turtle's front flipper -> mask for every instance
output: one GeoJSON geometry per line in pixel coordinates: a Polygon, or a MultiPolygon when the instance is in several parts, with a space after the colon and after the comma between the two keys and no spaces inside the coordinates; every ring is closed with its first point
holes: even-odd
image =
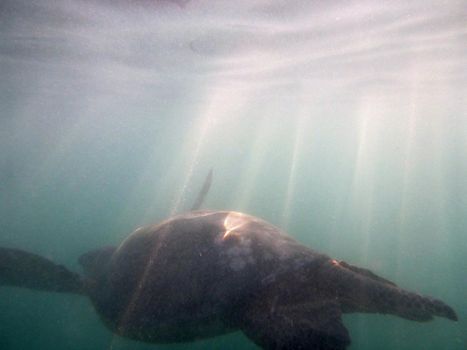
{"type": "Polygon", "coordinates": [[[35,254],[16,249],[4,248],[0,247],[0,286],[4,285],[11,286],[22,287],[31,289],[55,292],[74,293],[79,294],[83,293],[83,288],[82,281],[79,275],[70,271],[63,266],[35,254]]]}
{"type": "Polygon", "coordinates": [[[192,211],[199,210],[203,204],[204,200],[208,193],[212,183],[213,170],[211,168],[196,199],[191,209],[192,211]]]}
{"type": "Polygon", "coordinates": [[[363,312],[393,314],[408,319],[421,322],[431,320],[435,316],[447,318],[451,320],[457,320],[457,316],[454,310],[446,304],[440,300],[425,296],[402,289],[393,283],[383,278],[376,275],[368,270],[351,265],[341,261],[331,260],[328,263],[324,264],[317,275],[320,287],[330,294],[334,294],[339,301],[343,312],[363,312]]]}

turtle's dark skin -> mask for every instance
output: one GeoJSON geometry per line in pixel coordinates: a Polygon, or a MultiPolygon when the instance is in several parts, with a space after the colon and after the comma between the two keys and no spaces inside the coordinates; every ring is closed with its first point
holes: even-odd
{"type": "Polygon", "coordinates": [[[85,272],[83,278],[65,268],[37,255],[13,249],[0,248],[0,285],[12,285],[52,291],[77,293],[89,296],[96,310],[106,325],[116,334],[138,340],[156,343],[187,342],[240,330],[263,349],[305,349],[336,350],[345,349],[350,343],[350,338],[341,318],[342,313],[363,312],[390,314],[417,321],[427,321],[436,316],[457,320],[456,312],[441,301],[406,291],[367,270],[336,260],[302,245],[274,226],[255,217],[232,211],[193,211],[135,231],[119,247],[106,247],[82,255],[79,260],[85,272]]]}

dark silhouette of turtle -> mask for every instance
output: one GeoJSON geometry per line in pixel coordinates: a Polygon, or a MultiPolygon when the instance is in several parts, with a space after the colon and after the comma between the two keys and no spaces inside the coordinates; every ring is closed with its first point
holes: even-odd
{"type": "MultiPolygon", "coordinates": [[[[365,269],[336,260],[302,245],[274,226],[255,217],[232,211],[195,211],[170,218],[159,224],[137,229],[117,247],[105,247],[82,255],[79,260],[84,270],[84,278],[38,255],[14,249],[0,248],[0,284],[18,286],[48,291],[76,293],[88,296],[102,320],[116,334],[138,340],[157,343],[186,342],[241,330],[253,341],[264,349],[309,349],[332,350],[345,349],[350,343],[350,338],[341,318],[342,313],[361,312],[392,314],[415,321],[429,321],[435,316],[458,320],[454,310],[441,301],[407,291],[365,269]]],[[[200,206],[211,182],[209,176],[194,209],[200,206]]]]}

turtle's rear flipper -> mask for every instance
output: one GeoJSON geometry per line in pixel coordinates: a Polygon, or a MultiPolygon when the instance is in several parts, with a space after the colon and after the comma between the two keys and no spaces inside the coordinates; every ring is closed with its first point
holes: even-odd
{"type": "Polygon", "coordinates": [[[83,293],[82,281],[79,275],[70,271],[63,266],[35,254],[15,249],[4,248],[0,247],[0,285],[13,286],[45,291],[73,293],[79,294],[83,293]]]}
{"type": "Polygon", "coordinates": [[[341,319],[341,312],[339,306],[331,300],[317,300],[305,303],[280,305],[280,298],[277,303],[262,301],[253,305],[245,314],[240,327],[247,336],[264,349],[273,350],[315,349],[324,350],[344,350],[350,343],[350,338],[347,330],[344,326],[341,319]]]}

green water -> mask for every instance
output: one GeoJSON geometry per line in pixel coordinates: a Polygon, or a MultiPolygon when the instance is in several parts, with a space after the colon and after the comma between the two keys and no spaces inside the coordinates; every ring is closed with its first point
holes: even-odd
{"type": "MultiPolygon", "coordinates": [[[[284,228],[302,243],[340,259],[366,267],[405,288],[442,299],[458,312],[459,323],[438,319],[424,324],[384,315],[344,315],[344,322],[352,337],[351,349],[462,350],[467,348],[467,97],[465,26],[459,14],[462,2],[443,4],[389,2],[384,5],[344,3],[331,6],[294,1],[289,4],[257,1],[240,3],[195,1],[180,6],[163,1],[148,9],[143,2],[133,9],[123,0],[115,8],[105,1],[67,1],[60,5],[44,0],[31,5],[24,1],[5,1],[0,10],[0,245],[34,252],[81,272],[76,258],[92,248],[121,242],[136,227],[158,221],[190,207],[210,167],[214,169],[214,182],[204,207],[244,211],[284,228]]],[[[241,333],[194,343],[164,346],[139,343],[114,336],[104,327],[87,298],[0,287],[0,349],[256,349],[241,333]]]]}

